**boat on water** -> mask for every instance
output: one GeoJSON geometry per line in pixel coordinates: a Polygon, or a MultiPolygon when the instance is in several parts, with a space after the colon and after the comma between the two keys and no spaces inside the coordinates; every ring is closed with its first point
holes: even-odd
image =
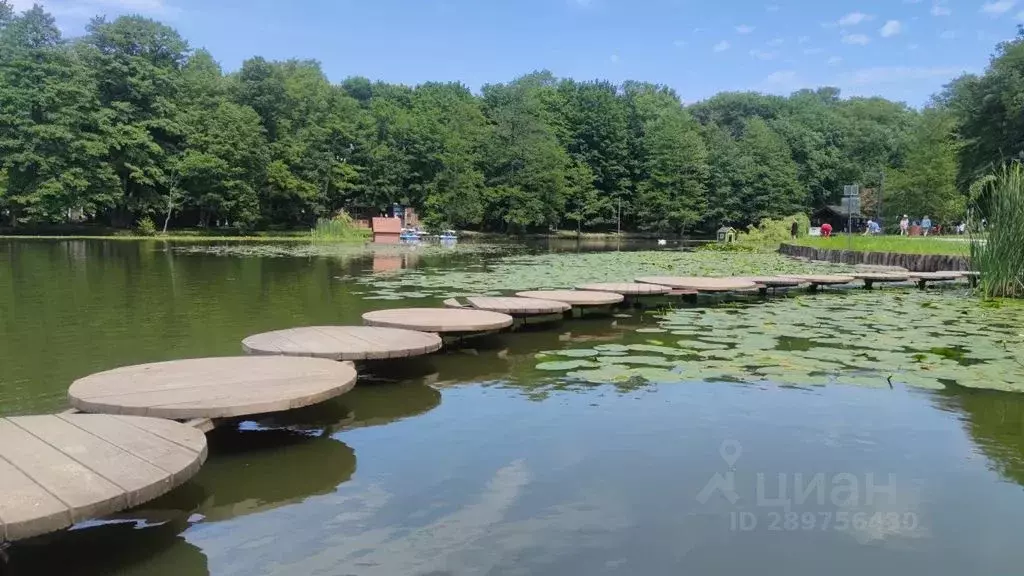
{"type": "Polygon", "coordinates": [[[419,243],[422,238],[422,232],[417,228],[403,228],[401,232],[399,237],[401,242],[408,243],[419,243]]]}

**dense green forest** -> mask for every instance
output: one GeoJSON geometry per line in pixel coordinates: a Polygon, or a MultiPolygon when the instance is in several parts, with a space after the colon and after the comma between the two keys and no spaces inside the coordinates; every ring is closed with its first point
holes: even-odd
{"type": "Polygon", "coordinates": [[[926,214],[941,222],[961,218],[969,185],[993,166],[1020,155],[1024,141],[1024,37],[1000,45],[985,75],[957,78],[922,111],[881,98],[841,98],[838,89],[801,90],[787,97],[754,93],[724,93],[686,107],[669,87],[641,82],[574,81],[538,71],[503,84],[485,85],[478,95],[459,83],[426,83],[412,88],[354,77],[332,85],[316,61],[248,59],[238,71],[226,75],[210,52],[192,48],[174,29],[142,17],[94,20],[83,37],[64,40],[52,17],[39,7],[16,15],[7,0],[0,0],[0,225],[14,228],[84,221],[129,228],[145,218],[174,227],[226,225],[244,229],[297,228],[341,210],[371,212],[396,202],[416,207],[434,225],[496,231],[564,229],[613,230],[620,213],[623,229],[676,232],[714,229],[724,223],[741,226],[834,203],[844,184],[856,182],[875,191],[865,202],[869,212],[884,176],[884,212],[926,214]]]}

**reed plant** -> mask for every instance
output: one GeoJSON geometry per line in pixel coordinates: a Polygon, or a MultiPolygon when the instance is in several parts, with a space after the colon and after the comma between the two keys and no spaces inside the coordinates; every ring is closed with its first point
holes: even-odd
{"type": "Polygon", "coordinates": [[[354,220],[346,212],[341,212],[332,218],[319,218],[314,228],[310,230],[310,235],[313,242],[357,242],[365,239],[365,233],[357,227],[354,220]]]}
{"type": "Polygon", "coordinates": [[[990,298],[1008,297],[1017,298],[1024,297],[1024,166],[1017,160],[1004,166],[991,175],[980,180],[971,188],[973,204],[971,223],[971,246],[970,250],[972,267],[980,273],[979,286],[983,296],[990,298]]]}

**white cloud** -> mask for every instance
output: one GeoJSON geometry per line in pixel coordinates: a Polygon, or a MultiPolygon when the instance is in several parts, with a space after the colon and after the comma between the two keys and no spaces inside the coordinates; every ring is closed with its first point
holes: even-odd
{"type": "Polygon", "coordinates": [[[716,44],[712,48],[714,52],[722,52],[728,50],[730,47],[730,43],[724,40],[716,44]]]}
{"type": "Polygon", "coordinates": [[[842,17],[837,23],[841,26],[854,26],[864,22],[872,20],[874,16],[859,12],[852,12],[842,17]]]}
{"type": "Polygon", "coordinates": [[[995,16],[997,16],[1007,12],[1015,6],[1017,0],[997,0],[992,2],[988,2],[982,5],[981,12],[995,16]]]}
{"type": "Polygon", "coordinates": [[[678,39],[673,42],[674,47],[684,47],[687,45],[687,41],[682,39],[678,39]]]}
{"type": "Polygon", "coordinates": [[[740,25],[735,27],[736,33],[743,35],[753,32],[755,28],[752,26],[747,25],[743,24],[745,25],[740,25]]]}
{"type": "Polygon", "coordinates": [[[609,59],[612,64],[616,64],[620,61],[620,57],[616,54],[612,54],[609,59]]]}
{"type": "Polygon", "coordinates": [[[1020,11],[1016,16],[1016,19],[1020,21],[1024,21],[1024,11],[1020,11]]]}
{"type": "Polygon", "coordinates": [[[833,56],[826,61],[829,66],[833,66],[838,64],[842,62],[843,60],[842,58],[837,56],[833,56]]]}
{"type": "Polygon", "coordinates": [[[850,34],[842,36],[842,42],[846,44],[857,45],[865,45],[870,42],[870,38],[863,34],[850,34]]]}
{"type": "Polygon", "coordinates": [[[767,12],[777,12],[780,10],[780,6],[776,4],[770,4],[764,7],[767,12]]]}
{"type": "Polygon", "coordinates": [[[797,39],[798,44],[804,44],[810,41],[810,37],[808,36],[801,36],[797,39]]]}
{"type": "Polygon", "coordinates": [[[772,47],[776,47],[780,46],[784,43],[784,39],[782,38],[775,38],[766,43],[768,46],[772,47]]]}
{"type": "Polygon", "coordinates": [[[919,49],[919,45],[915,43],[914,43],[907,45],[908,50],[915,51],[919,49]]]}
{"type": "Polygon", "coordinates": [[[753,49],[748,53],[753,57],[762,60],[773,60],[778,56],[777,52],[771,52],[763,51],[759,49],[753,49]]]}
{"type": "Polygon", "coordinates": [[[818,54],[823,52],[823,49],[819,48],[808,48],[803,50],[803,54],[806,55],[813,55],[818,54]]]}
{"type": "Polygon", "coordinates": [[[894,36],[900,33],[902,29],[901,23],[897,20],[889,20],[881,27],[879,32],[882,37],[886,38],[894,36]]]}
{"type": "Polygon", "coordinates": [[[947,40],[951,40],[956,38],[960,35],[957,31],[953,30],[945,30],[939,34],[940,39],[947,40]]]}
{"type": "Polygon", "coordinates": [[[952,10],[948,7],[936,4],[931,8],[930,13],[934,16],[938,17],[949,16],[952,14],[952,10]]]}
{"type": "Polygon", "coordinates": [[[899,83],[910,81],[919,81],[940,78],[948,78],[960,74],[965,69],[958,67],[917,67],[895,66],[881,66],[857,70],[849,74],[845,79],[848,84],[860,86],[899,83]]]}
{"type": "Polygon", "coordinates": [[[584,8],[588,7],[592,4],[592,0],[570,0],[570,2],[574,4],[584,8]]]}
{"type": "Polygon", "coordinates": [[[923,0],[904,0],[902,1],[906,4],[916,4],[921,2],[923,0]]]}

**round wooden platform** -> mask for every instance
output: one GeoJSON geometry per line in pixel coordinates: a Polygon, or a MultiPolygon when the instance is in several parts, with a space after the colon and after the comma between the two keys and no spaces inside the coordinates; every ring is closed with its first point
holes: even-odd
{"type": "Polygon", "coordinates": [[[575,307],[606,306],[622,302],[625,298],[620,294],[609,292],[577,290],[541,290],[537,291],[530,291],[518,292],[517,296],[525,298],[548,300],[565,303],[575,307]]]}
{"type": "Polygon", "coordinates": [[[401,328],[426,332],[445,333],[465,333],[495,331],[511,326],[514,321],[510,315],[481,310],[446,308],[405,308],[379,310],[365,313],[362,317],[366,325],[375,326],[401,328]]]}
{"type": "Polygon", "coordinates": [[[558,314],[570,310],[571,306],[563,302],[531,298],[513,297],[502,297],[472,296],[464,299],[473,309],[501,313],[513,316],[520,316],[558,314]]]}
{"type": "Polygon", "coordinates": [[[580,290],[608,292],[620,294],[624,296],[648,296],[668,294],[672,289],[667,286],[663,286],[655,284],[633,283],[624,282],[622,283],[596,283],[580,285],[575,288],[580,290]]]}
{"type": "Polygon", "coordinates": [[[813,285],[837,285],[846,284],[854,281],[856,279],[852,276],[842,275],[825,275],[803,274],[785,275],[786,278],[794,278],[813,285]]]}
{"type": "Polygon", "coordinates": [[[724,292],[738,290],[747,290],[756,289],[757,285],[753,282],[742,278],[687,277],[642,277],[636,279],[636,282],[661,285],[684,290],[696,290],[700,292],[724,292]]]}
{"type": "Polygon", "coordinates": [[[747,280],[763,287],[792,287],[800,285],[803,281],[795,278],[783,276],[753,276],[749,277],[742,277],[737,279],[747,280]]]}
{"type": "Polygon", "coordinates": [[[18,540],[63,529],[81,521],[106,515],[146,502],[164,494],[193,476],[205,460],[207,453],[206,437],[200,430],[168,420],[100,414],[58,414],[0,418],[0,542],[18,540]]]}
{"type": "Polygon", "coordinates": [[[68,392],[71,405],[82,411],[157,417],[179,420],[198,418],[223,418],[282,411],[314,404],[345,393],[355,385],[356,372],[352,364],[317,358],[302,358],[282,356],[241,356],[181,360],[124,367],[88,376],[73,382],[68,392]]]}
{"type": "Polygon", "coordinates": [[[879,283],[890,282],[904,282],[910,279],[909,274],[877,272],[873,273],[866,273],[857,272],[849,275],[857,279],[867,282],[879,283]]]}
{"type": "Polygon", "coordinates": [[[962,272],[952,271],[941,271],[937,272],[914,272],[909,274],[910,280],[923,281],[949,281],[961,279],[965,276],[962,272]]]}
{"type": "Polygon", "coordinates": [[[325,358],[347,361],[405,358],[434,352],[442,348],[442,339],[435,334],[394,328],[359,326],[313,326],[274,331],[250,336],[242,341],[243,350],[249,354],[299,356],[325,358]]]}

